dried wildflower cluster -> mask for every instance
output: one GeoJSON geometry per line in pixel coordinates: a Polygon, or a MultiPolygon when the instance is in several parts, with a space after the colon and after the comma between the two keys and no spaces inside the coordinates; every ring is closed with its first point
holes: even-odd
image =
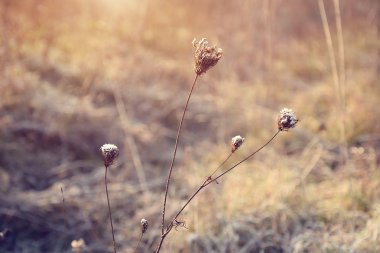
{"type": "Polygon", "coordinates": [[[195,49],[194,55],[195,59],[195,70],[196,74],[200,75],[204,73],[209,69],[215,65],[216,65],[219,60],[222,56],[222,49],[215,46],[212,47],[208,45],[208,42],[206,38],[203,38],[198,42],[195,38],[192,43],[195,49]]]}
{"type": "Polygon", "coordinates": [[[287,131],[291,128],[294,128],[298,121],[298,120],[295,114],[291,109],[285,108],[280,111],[280,114],[278,118],[278,129],[281,131],[287,131]]]}
{"type": "Polygon", "coordinates": [[[141,218],[141,224],[142,234],[144,234],[148,229],[148,222],[147,220],[143,218],[142,220],[141,218]]]}
{"type": "MultiPolygon", "coordinates": [[[[157,248],[156,253],[160,252],[163,242],[173,227],[177,230],[178,227],[185,227],[185,223],[177,220],[177,218],[198,193],[213,182],[219,183],[215,180],[217,180],[229,172],[242,163],[246,161],[268,145],[281,131],[287,131],[292,128],[294,128],[299,120],[291,109],[285,108],[281,110],[277,120],[278,130],[265,144],[216,177],[212,178],[215,173],[225,164],[235,151],[237,151],[243,144],[246,139],[238,135],[231,139],[231,152],[228,156],[201,185],[198,189],[187,201],[175,216],[171,223],[165,228],[165,210],[169,185],[174,162],[176,155],[178,141],[180,136],[180,132],[183,121],[192,92],[198,76],[204,73],[211,68],[216,65],[222,56],[222,49],[215,46],[209,46],[207,39],[203,38],[199,41],[193,39],[193,45],[195,49],[194,55],[195,61],[195,71],[197,75],[195,79],[188,98],[178,130],[175,149],[167,181],[163,205],[161,238],[157,248]]],[[[108,166],[112,165],[114,161],[119,155],[119,150],[117,146],[113,144],[105,144],[100,148],[106,169],[105,172],[105,182],[109,212],[111,228],[114,246],[114,253],[116,253],[116,246],[113,226],[111,212],[111,208],[108,195],[107,182],[107,170],[108,166]]],[[[81,240],[71,242],[72,250],[77,253],[81,253],[86,247],[85,243],[82,238],[81,240]]],[[[141,228],[141,236],[136,248],[137,250],[143,236],[147,231],[149,227],[148,221],[144,218],[140,220],[141,228]]]]}
{"type": "Polygon", "coordinates": [[[236,135],[238,136],[233,137],[231,141],[231,152],[234,152],[239,149],[239,148],[243,143],[245,139],[246,138],[242,138],[240,135],[236,135]]]}
{"type": "Polygon", "coordinates": [[[104,162],[104,165],[107,167],[113,164],[113,161],[117,158],[119,154],[119,150],[117,146],[113,144],[105,144],[101,146],[100,150],[102,154],[104,162]]]}

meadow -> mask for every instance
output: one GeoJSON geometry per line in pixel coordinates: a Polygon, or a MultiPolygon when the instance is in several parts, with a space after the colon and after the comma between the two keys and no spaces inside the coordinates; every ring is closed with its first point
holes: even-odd
{"type": "Polygon", "coordinates": [[[196,0],[109,0],[0,0],[0,253],[18,253],[113,252],[108,210],[104,187],[104,167],[99,148],[107,142],[119,146],[120,156],[108,170],[108,184],[118,253],[154,252],[160,239],[162,199],[179,121],[195,74],[193,39],[207,38],[211,44],[223,48],[223,56],[214,67],[199,77],[185,118],[169,191],[167,210],[168,216],[176,212],[200,184],[229,154],[231,137],[241,134],[245,139],[244,144],[225,165],[232,165],[264,144],[277,130],[277,115],[283,107],[292,108],[299,118],[296,129],[282,133],[264,149],[199,194],[178,219],[183,223],[168,235],[161,252],[284,253],[380,253],[380,83],[380,0],[250,0],[238,1],[196,0]],[[142,217],[149,222],[149,227],[136,250],[140,235],[142,217]]]}

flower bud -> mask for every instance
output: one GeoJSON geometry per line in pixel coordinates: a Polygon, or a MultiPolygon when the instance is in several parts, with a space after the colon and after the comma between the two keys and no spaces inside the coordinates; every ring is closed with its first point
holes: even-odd
{"type": "Polygon", "coordinates": [[[147,231],[148,227],[148,221],[145,219],[141,219],[142,234],[143,234],[147,231]]]}
{"type": "Polygon", "coordinates": [[[105,144],[101,146],[100,151],[101,151],[104,162],[104,165],[107,167],[113,164],[114,160],[118,157],[119,153],[119,150],[117,146],[113,144],[105,144]]]}
{"type": "Polygon", "coordinates": [[[231,152],[234,152],[239,149],[239,148],[243,143],[245,139],[246,138],[242,138],[240,135],[236,135],[238,136],[233,137],[231,141],[231,152]]]}
{"type": "Polygon", "coordinates": [[[280,111],[280,114],[278,118],[278,129],[281,131],[287,131],[291,128],[294,128],[296,125],[298,121],[298,120],[295,114],[291,109],[285,108],[280,111]]]}

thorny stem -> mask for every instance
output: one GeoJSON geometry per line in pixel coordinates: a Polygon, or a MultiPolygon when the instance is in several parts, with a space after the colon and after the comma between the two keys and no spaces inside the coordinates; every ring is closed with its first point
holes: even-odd
{"type": "Polygon", "coordinates": [[[164,234],[165,218],[166,206],[167,198],[170,182],[172,172],[176,156],[179,140],[183,122],[185,117],[189,102],[193,91],[197,80],[199,75],[197,74],[195,78],[190,91],[183,111],[182,118],[181,118],[177,133],[175,144],[173,155],[170,167],[166,185],[165,194],[163,205],[162,215],[161,232],[162,237],[164,234]]]}
{"type": "Polygon", "coordinates": [[[105,171],[105,185],[107,198],[109,213],[110,222],[111,226],[111,229],[113,241],[114,253],[116,253],[116,244],[115,240],[113,224],[112,220],[112,216],[110,204],[108,192],[107,181],[107,176],[108,166],[105,166],[106,170],[105,171]]]}
{"type": "MultiPolygon", "coordinates": [[[[186,202],[182,207],[174,216],[171,223],[167,226],[166,232],[162,234],[156,253],[159,253],[160,250],[162,245],[165,238],[170,232],[172,230],[174,222],[178,217],[190,203],[199,192],[210,184],[223,176],[241,164],[249,159],[268,145],[272,142],[281,131],[279,129],[266,143],[249,155],[234,165],[224,172],[218,176],[212,179],[210,175],[202,184],[192,195],[186,202]]],[[[218,168],[219,169],[228,159],[233,154],[231,153],[222,163],[218,168]]],[[[213,175],[215,172],[214,170],[213,175]]]]}

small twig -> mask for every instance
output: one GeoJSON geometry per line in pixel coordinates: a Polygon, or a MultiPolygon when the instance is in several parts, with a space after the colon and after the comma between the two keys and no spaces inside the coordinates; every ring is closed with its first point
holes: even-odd
{"type": "MultiPolygon", "coordinates": [[[[179,140],[182,127],[185,116],[189,103],[191,96],[195,86],[197,80],[200,74],[196,74],[195,78],[193,82],[192,86],[187,99],[180,122],[177,133],[175,144],[172,160],[170,165],[169,172],[167,180],[165,189],[165,193],[162,212],[161,231],[161,237],[160,242],[156,250],[156,253],[160,251],[163,242],[168,232],[165,232],[165,217],[167,198],[168,193],[169,189],[171,176],[176,156],[179,140]]],[[[168,226],[168,227],[172,227],[172,221],[168,226]]]]}
{"type": "Polygon", "coordinates": [[[189,229],[186,227],[186,223],[183,221],[179,221],[175,219],[173,221],[173,226],[174,226],[176,231],[178,231],[178,227],[182,227],[186,229],[189,229]]]}
{"type": "Polygon", "coordinates": [[[229,172],[242,163],[246,161],[257,153],[268,145],[280,132],[280,130],[278,130],[265,144],[255,151],[248,156],[243,159],[218,176],[213,179],[209,179],[210,177],[206,179],[198,189],[189,199],[185,204],[175,216],[174,219],[176,219],[182,212],[186,207],[192,200],[200,191],[211,183],[215,181],[223,176],[229,172]]]}
{"type": "Polygon", "coordinates": [[[65,218],[66,216],[66,209],[65,200],[64,196],[63,187],[61,187],[61,191],[62,201],[62,207],[64,215],[65,218]]]}
{"type": "Polygon", "coordinates": [[[63,206],[65,202],[63,190],[63,187],[61,187],[61,189],[62,200],[63,206]]]}
{"type": "Polygon", "coordinates": [[[271,142],[275,139],[275,138],[281,131],[282,130],[278,130],[265,144],[255,151],[237,163],[221,174],[215,178],[207,182],[206,186],[215,181],[223,176],[228,173],[236,167],[242,163],[248,160],[249,159],[264,148],[271,142]]]}
{"type": "Polygon", "coordinates": [[[209,177],[209,180],[211,180],[213,175],[227,162],[234,152],[231,152],[219,166],[213,171],[209,177]]]}
{"type": "Polygon", "coordinates": [[[135,248],[133,252],[135,253],[139,247],[142,240],[143,236],[144,233],[141,233],[139,240],[136,247],[135,248]]]}
{"type": "Polygon", "coordinates": [[[170,165],[169,172],[166,185],[165,194],[164,198],[162,214],[161,230],[161,234],[163,237],[164,233],[165,219],[165,215],[167,199],[168,191],[169,189],[171,176],[176,156],[179,140],[183,123],[188,106],[191,96],[195,86],[197,80],[199,76],[199,74],[198,73],[195,77],[195,78],[188,96],[183,112],[178,129],[175,144],[172,160],[170,165]]]}
{"type": "Polygon", "coordinates": [[[105,166],[106,170],[105,171],[105,186],[106,190],[107,200],[109,211],[109,216],[111,227],[113,241],[114,253],[116,253],[116,246],[114,232],[113,224],[112,219],[112,214],[110,204],[108,192],[107,181],[107,176],[108,166],[105,166]]]}

